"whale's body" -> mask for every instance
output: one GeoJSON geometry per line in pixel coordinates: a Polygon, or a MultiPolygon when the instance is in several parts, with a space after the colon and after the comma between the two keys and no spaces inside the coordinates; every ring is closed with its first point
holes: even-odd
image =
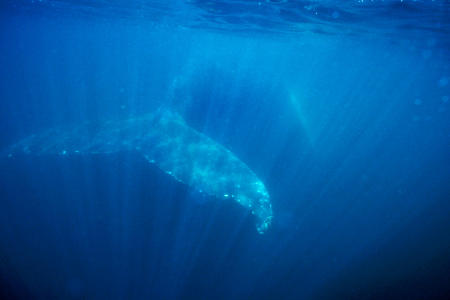
{"type": "Polygon", "coordinates": [[[39,155],[51,155],[104,154],[131,151],[140,153],[150,163],[154,164],[162,170],[177,180],[199,191],[221,199],[232,199],[250,211],[256,217],[257,225],[257,231],[262,234],[267,230],[271,223],[272,211],[269,195],[264,185],[249,167],[239,159],[230,151],[210,138],[187,125],[183,119],[177,114],[166,110],[159,110],[155,113],[118,121],[110,121],[94,123],[88,123],[64,129],[53,128],[26,138],[13,145],[7,150],[9,158],[19,153],[39,155]]]}

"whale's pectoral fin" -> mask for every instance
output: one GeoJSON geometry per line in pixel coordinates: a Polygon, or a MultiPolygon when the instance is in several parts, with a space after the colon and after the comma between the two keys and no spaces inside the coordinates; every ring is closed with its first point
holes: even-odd
{"type": "Polygon", "coordinates": [[[53,128],[38,134],[32,135],[16,143],[6,150],[6,156],[13,156],[18,153],[41,155],[48,155],[53,154],[67,156],[75,154],[104,154],[130,151],[142,154],[149,163],[153,164],[178,181],[184,183],[200,193],[220,199],[232,199],[250,211],[256,218],[258,233],[265,233],[272,222],[272,209],[269,195],[264,185],[245,163],[240,160],[230,151],[207,136],[188,126],[178,114],[160,108],[156,113],[131,118],[124,120],[100,122],[95,124],[87,123],[64,129],[53,128]]]}

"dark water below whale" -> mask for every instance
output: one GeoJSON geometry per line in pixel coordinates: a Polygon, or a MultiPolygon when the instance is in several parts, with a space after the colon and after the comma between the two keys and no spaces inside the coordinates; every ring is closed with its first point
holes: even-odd
{"type": "Polygon", "coordinates": [[[205,196],[154,167],[142,163],[142,156],[135,153],[117,153],[110,155],[0,158],[0,299],[447,299],[450,294],[450,20],[449,1],[330,1],[130,1],[8,0],[0,2],[0,152],[24,137],[52,128],[102,120],[121,120],[167,108],[180,114],[190,126],[231,151],[253,171],[268,189],[273,209],[273,223],[263,236],[256,233],[253,216],[233,203],[205,196]]]}

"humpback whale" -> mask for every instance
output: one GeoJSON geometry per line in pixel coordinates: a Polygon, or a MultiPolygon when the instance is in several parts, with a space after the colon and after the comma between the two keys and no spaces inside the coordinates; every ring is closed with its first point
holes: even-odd
{"type": "Polygon", "coordinates": [[[49,155],[59,155],[106,154],[130,151],[141,154],[147,162],[156,166],[176,180],[198,191],[219,199],[235,201],[254,215],[258,233],[263,234],[269,228],[272,218],[272,209],[270,201],[270,197],[264,184],[246,164],[239,159],[230,151],[209,137],[187,125],[183,118],[176,113],[166,109],[158,109],[156,112],[137,117],[120,120],[87,123],[67,128],[52,128],[25,138],[9,147],[6,153],[10,158],[18,154],[49,155]]]}

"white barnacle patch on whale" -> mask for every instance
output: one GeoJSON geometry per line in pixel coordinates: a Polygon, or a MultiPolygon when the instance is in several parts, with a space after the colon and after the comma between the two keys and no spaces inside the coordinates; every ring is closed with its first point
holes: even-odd
{"type": "Polygon", "coordinates": [[[142,154],[146,161],[156,166],[176,180],[185,184],[202,193],[221,199],[232,199],[251,213],[255,217],[257,231],[262,234],[269,228],[272,218],[272,208],[270,202],[270,197],[263,183],[246,164],[239,159],[230,151],[207,136],[188,126],[178,114],[165,110],[159,110],[155,113],[123,120],[102,122],[93,124],[86,123],[65,130],[53,129],[25,138],[9,148],[7,153],[11,156],[18,152],[41,154],[57,154],[68,155],[73,153],[94,154],[105,154],[130,151],[142,154]]]}

